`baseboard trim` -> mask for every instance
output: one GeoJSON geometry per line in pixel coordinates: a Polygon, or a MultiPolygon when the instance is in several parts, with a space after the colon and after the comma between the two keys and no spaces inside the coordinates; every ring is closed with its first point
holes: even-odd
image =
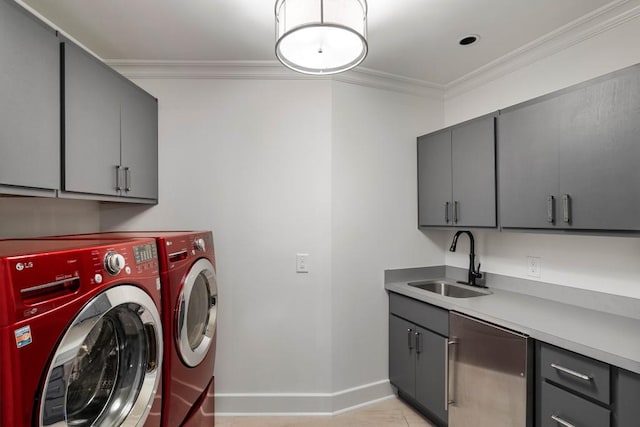
{"type": "Polygon", "coordinates": [[[393,393],[389,380],[383,380],[331,393],[216,393],[215,397],[216,417],[235,416],[327,416],[343,413],[393,397],[393,393]]]}

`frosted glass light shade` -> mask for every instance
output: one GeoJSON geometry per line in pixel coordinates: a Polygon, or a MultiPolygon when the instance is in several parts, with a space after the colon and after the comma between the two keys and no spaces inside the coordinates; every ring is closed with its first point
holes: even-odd
{"type": "Polygon", "coordinates": [[[275,6],[276,28],[276,56],[285,66],[301,73],[322,75],[339,73],[355,67],[364,60],[368,52],[367,37],[367,0],[277,0],[275,6]]]}

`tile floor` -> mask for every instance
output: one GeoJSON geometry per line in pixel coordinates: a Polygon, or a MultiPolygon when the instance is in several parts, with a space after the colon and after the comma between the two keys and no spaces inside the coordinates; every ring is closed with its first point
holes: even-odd
{"type": "Polygon", "coordinates": [[[368,406],[334,416],[274,417],[216,417],[216,427],[435,427],[427,419],[400,400],[394,397],[368,406]]]}

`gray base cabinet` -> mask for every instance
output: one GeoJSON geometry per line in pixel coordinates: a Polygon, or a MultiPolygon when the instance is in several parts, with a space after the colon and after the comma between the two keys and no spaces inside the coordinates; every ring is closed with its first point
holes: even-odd
{"type": "Polygon", "coordinates": [[[537,411],[536,426],[541,427],[575,426],[592,427],[636,427],[640,425],[640,375],[636,374],[546,343],[537,342],[537,364],[536,399],[537,411]]]}
{"type": "Polygon", "coordinates": [[[614,415],[615,423],[615,427],[636,427],[640,425],[640,374],[636,374],[625,370],[619,369],[617,373],[617,383],[615,389],[614,403],[615,411],[614,415]]]}
{"type": "Polygon", "coordinates": [[[55,190],[59,188],[60,164],[60,89],[59,43],[55,31],[47,27],[11,1],[0,0],[0,91],[2,98],[0,105],[0,187],[5,186],[50,190],[55,196],[55,190]]]}
{"type": "Polygon", "coordinates": [[[66,40],[63,44],[64,91],[63,190],[67,192],[128,198],[156,200],[158,193],[157,100],[82,49],[66,40]]]}
{"type": "Polygon", "coordinates": [[[447,425],[448,418],[445,399],[445,373],[447,337],[439,334],[448,332],[448,311],[399,295],[391,293],[390,298],[389,335],[389,376],[391,384],[397,387],[401,396],[418,405],[418,409],[423,410],[437,425],[447,425]]]}
{"type": "Polygon", "coordinates": [[[637,189],[640,185],[640,169],[636,164],[640,156],[640,122],[637,115],[640,110],[640,64],[500,111],[498,119],[498,156],[501,226],[507,228],[634,231],[640,230],[640,200],[637,196],[637,189]]]}
{"type": "Polygon", "coordinates": [[[417,142],[418,158],[418,197],[419,211],[418,215],[420,227],[438,226],[496,227],[495,133],[495,115],[492,114],[433,133],[419,137],[417,142]]]}

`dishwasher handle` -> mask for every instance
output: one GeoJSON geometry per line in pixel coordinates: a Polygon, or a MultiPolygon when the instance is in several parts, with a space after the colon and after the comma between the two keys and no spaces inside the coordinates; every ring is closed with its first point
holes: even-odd
{"type": "Polygon", "coordinates": [[[455,404],[454,400],[450,399],[450,389],[449,385],[450,373],[450,349],[449,351],[450,346],[458,344],[455,339],[449,340],[447,339],[445,347],[445,374],[444,372],[445,379],[444,383],[445,387],[444,394],[444,408],[447,412],[450,404],[455,404]]]}

